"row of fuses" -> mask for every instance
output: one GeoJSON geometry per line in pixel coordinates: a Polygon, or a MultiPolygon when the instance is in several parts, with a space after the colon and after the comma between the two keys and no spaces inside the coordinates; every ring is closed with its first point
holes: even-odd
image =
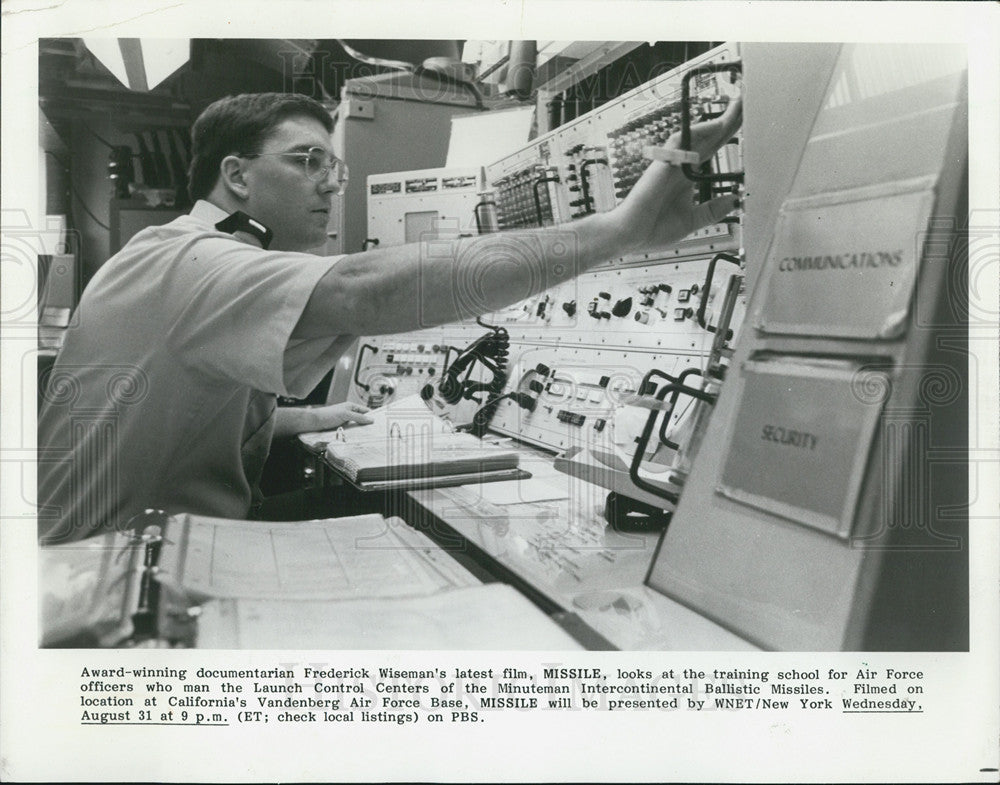
{"type": "Polygon", "coordinates": [[[394,363],[400,364],[423,365],[432,365],[437,363],[439,359],[436,355],[405,353],[407,354],[387,353],[384,358],[384,362],[389,364],[394,363]]]}
{"type": "Polygon", "coordinates": [[[436,353],[440,352],[443,353],[449,348],[446,344],[437,344],[429,345],[422,343],[402,343],[398,344],[392,343],[386,343],[381,346],[384,352],[396,352],[400,353],[413,352],[422,353],[427,352],[436,353]]]}
{"type": "MultiPolygon", "coordinates": [[[[613,169],[616,191],[615,195],[619,200],[625,198],[648,164],[644,151],[647,146],[662,146],[673,133],[681,131],[681,102],[674,102],[632,120],[607,134],[613,156],[613,169]]],[[[698,98],[691,110],[692,122],[696,123],[704,117],[723,113],[728,100],[716,95],[709,98],[698,98]]]]}
{"type": "Polygon", "coordinates": [[[503,229],[539,226],[554,220],[554,214],[546,183],[560,181],[555,167],[547,167],[537,164],[498,179],[494,184],[499,225],[503,229]]]}

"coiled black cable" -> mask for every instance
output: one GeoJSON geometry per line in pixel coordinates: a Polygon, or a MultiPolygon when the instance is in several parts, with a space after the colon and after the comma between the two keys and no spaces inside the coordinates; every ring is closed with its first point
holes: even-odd
{"type": "Polygon", "coordinates": [[[474,414],[470,430],[477,436],[482,436],[491,420],[501,399],[501,394],[506,384],[508,376],[507,369],[510,347],[509,335],[506,329],[501,327],[493,327],[493,334],[483,350],[492,360],[492,366],[481,357],[481,362],[493,372],[493,380],[485,387],[486,401],[474,414]]]}

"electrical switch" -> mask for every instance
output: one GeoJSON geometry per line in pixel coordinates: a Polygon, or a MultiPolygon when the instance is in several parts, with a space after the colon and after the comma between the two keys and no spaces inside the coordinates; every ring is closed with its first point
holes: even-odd
{"type": "Polygon", "coordinates": [[[620,318],[625,316],[632,310],[632,297],[627,297],[616,302],[612,309],[612,314],[615,316],[620,318]]]}

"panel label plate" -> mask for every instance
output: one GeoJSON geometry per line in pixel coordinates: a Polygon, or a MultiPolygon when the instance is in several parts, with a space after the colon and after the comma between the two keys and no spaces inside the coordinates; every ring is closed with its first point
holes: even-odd
{"type": "Polygon", "coordinates": [[[418,193],[429,192],[438,190],[438,177],[426,177],[424,178],[407,179],[406,184],[406,193],[418,193]]]}
{"type": "Polygon", "coordinates": [[[933,191],[925,179],[800,200],[783,206],[766,263],[767,289],[762,306],[755,316],[756,326],[765,333],[805,335],[836,338],[891,339],[905,333],[921,252],[921,243],[933,205],[933,191]]]}
{"type": "Polygon", "coordinates": [[[373,183],[370,186],[370,191],[371,195],[397,194],[401,192],[402,187],[400,182],[396,181],[395,182],[373,183]]]}
{"type": "Polygon", "coordinates": [[[849,538],[860,487],[883,401],[873,401],[870,392],[873,383],[888,391],[890,381],[884,373],[874,380],[870,369],[859,375],[860,363],[837,361],[812,363],[793,359],[744,362],[738,380],[738,412],[717,491],[730,499],[806,525],[841,538],[849,538]]]}

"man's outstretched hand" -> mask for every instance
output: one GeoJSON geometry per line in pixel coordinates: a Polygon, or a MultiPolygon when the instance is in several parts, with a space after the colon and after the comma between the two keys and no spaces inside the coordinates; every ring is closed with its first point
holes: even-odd
{"type": "MultiPolygon", "coordinates": [[[[620,223],[617,228],[631,253],[647,252],[676,242],[698,229],[719,221],[738,206],[736,195],[721,196],[699,205],[692,204],[692,182],[686,178],[680,166],[653,160],[620,206],[609,215],[620,223]]],[[[734,136],[742,121],[742,98],[738,97],[731,101],[723,114],[718,118],[692,126],[690,149],[698,154],[701,162],[708,159],[734,136]]],[[[669,148],[679,148],[681,135],[678,131],[669,137],[665,146],[669,148]]]]}

